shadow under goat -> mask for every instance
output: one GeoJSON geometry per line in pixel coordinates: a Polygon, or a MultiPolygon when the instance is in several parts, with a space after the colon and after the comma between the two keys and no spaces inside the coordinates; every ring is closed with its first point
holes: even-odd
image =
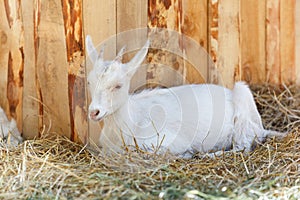
{"type": "Polygon", "coordinates": [[[19,131],[18,130],[16,122],[14,119],[11,119],[11,121],[9,121],[3,109],[0,106],[0,146],[2,142],[2,144],[6,144],[8,146],[16,146],[22,142],[23,140],[19,131]]]}
{"type": "Polygon", "coordinates": [[[236,151],[243,150],[250,151],[256,142],[263,142],[267,136],[285,136],[286,134],[264,129],[262,122],[249,87],[243,82],[237,82],[232,90],[212,84],[196,84],[173,87],[166,89],[145,90],[136,94],[129,94],[130,80],[145,58],[150,44],[148,40],[142,49],[127,63],[121,63],[125,48],[120,51],[114,60],[103,60],[103,47],[98,53],[88,35],[86,41],[87,52],[94,66],[88,76],[88,83],[91,96],[91,102],[89,106],[89,119],[96,121],[104,120],[104,125],[101,131],[99,143],[103,151],[111,152],[122,152],[129,146],[140,148],[144,151],[157,153],[161,154],[167,152],[179,157],[189,158],[198,153],[222,152],[224,150],[231,150],[236,151]]]}

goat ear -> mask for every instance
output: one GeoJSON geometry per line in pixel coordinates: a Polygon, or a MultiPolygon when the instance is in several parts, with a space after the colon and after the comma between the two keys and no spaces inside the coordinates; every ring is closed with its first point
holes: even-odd
{"type": "Polygon", "coordinates": [[[150,42],[148,39],[147,41],[140,51],[131,59],[131,61],[126,64],[127,69],[127,73],[130,77],[134,75],[135,72],[144,60],[148,52],[149,46],[150,46],[150,42]]]}
{"type": "Polygon", "coordinates": [[[118,53],[115,59],[113,60],[120,63],[121,63],[123,56],[124,53],[126,49],[126,45],[122,47],[122,48],[118,53]]]}
{"type": "Polygon", "coordinates": [[[89,56],[92,63],[92,64],[96,64],[94,63],[96,62],[98,57],[97,52],[97,51],[94,46],[90,36],[88,34],[86,37],[86,42],[85,40],[86,45],[86,49],[88,56],[89,56]]]}
{"type": "Polygon", "coordinates": [[[103,45],[102,46],[99,53],[98,58],[98,60],[102,60],[103,61],[104,54],[105,44],[103,45]]]}

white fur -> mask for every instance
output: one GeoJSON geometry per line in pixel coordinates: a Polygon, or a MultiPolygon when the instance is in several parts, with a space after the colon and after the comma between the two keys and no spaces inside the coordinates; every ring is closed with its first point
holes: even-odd
{"type": "Polygon", "coordinates": [[[88,35],[86,42],[88,54],[93,55],[91,58],[94,67],[88,76],[89,87],[92,97],[92,101],[89,107],[89,117],[96,121],[104,120],[104,126],[101,133],[100,140],[100,144],[104,150],[121,152],[123,147],[123,142],[129,146],[133,146],[137,145],[144,150],[153,152],[158,150],[161,153],[168,151],[180,157],[189,157],[195,153],[200,152],[207,152],[232,149],[235,150],[240,150],[244,149],[249,151],[255,141],[261,142],[264,138],[270,134],[275,134],[278,132],[268,131],[264,129],[251,92],[246,84],[242,82],[236,83],[234,89],[230,90],[220,86],[209,84],[191,85],[187,85],[163,89],[145,90],[140,93],[131,95],[128,93],[131,78],[144,59],[147,53],[149,45],[149,40],[144,46],[129,63],[123,64],[120,61],[120,54],[114,61],[104,61],[102,55],[95,56],[96,51],[88,35]]]}
{"type": "Polygon", "coordinates": [[[15,121],[13,118],[10,122],[8,119],[5,113],[1,107],[0,108],[0,139],[1,141],[5,141],[9,146],[17,146],[20,142],[24,141],[23,140],[17,128],[17,126],[15,121]]]}

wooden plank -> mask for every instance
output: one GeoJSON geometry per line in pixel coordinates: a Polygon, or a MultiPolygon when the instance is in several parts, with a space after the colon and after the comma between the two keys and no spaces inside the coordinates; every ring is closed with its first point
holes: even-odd
{"type": "Polygon", "coordinates": [[[239,3],[241,3],[241,57],[242,79],[250,83],[261,83],[265,81],[265,73],[266,57],[265,30],[266,22],[265,24],[266,10],[266,0],[259,0],[255,1],[251,0],[244,0],[239,3]]]}
{"type": "Polygon", "coordinates": [[[70,118],[71,140],[79,142],[87,143],[88,137],[87,108],[86,93],[86,76],[85,67],[81,64],[84,62],[84,58],[83,54],[84,48],[83,43],[84,39],[83,34],[82,11],[82,0],[63,0],[62,3],[63,16],[64,22],[66,49],[67,58],[69,66],[68,69],[68,89],[69,94],[70,118]]]}
{"type": "Polygon", "coordinates": [[[173,1],[148,0],[148,22],[149,32],[148,36],[152,42],[152,45],[147,58],[150,63],[147,70],[147,83],[148,87],[154,87],[158,85],[164,87],[168,87],[183,84],[185,78],[184,71],[184,67],[182,47],[181,25],[182,19],[182,0],[173,1]]]}
{"type": "MultiPolygon", "coordinates": [[[[91,35],[94,44],[99,48],[99,46],[102,42],[106,42],[105,53],[104,57],[108,58],[116,55],[116,48],[115,50],[116,42],[116,36],[115,38],[116,30],[116,0],[109,1],[103,0],[89,0],[87,1],[83,1],[83,9],[84,31],[85,35],[91,35]],[[113,38],[109,38],[113,36],[113,38]]],[[[88,71],[92,66],[88,65],[88,71]]]]}
{"type": "Polygon", "coordinates": [[[22,19],[21,5],[20,1],[12,1],[4,0],[0,5],[1,14],[0,15],[1,19],[0,23],[1,37],[0,60],[0,72],[2,77],[0,82],[1,88],[1,92],[0,96],[1,98],[0,103],[5,110],[8,116],[16,119],[18,128],[22,133],[22,97],[23,93],[24,61],[24,39],[22,19]]]}
{"type": "Polygon", "coordinates": [[[296,4],[295,0],[281,0],[280,3],[280,66],[281,80],[280,80],[282,84],[290,84],[295,83],[296,78],[295,73],[296,68],[295,67],[295,4],[296,4]]]}
{"type": "Polygon", "coordinates": [[[208,23],[208,51],[210,55],[210,57],[213,63],[212,67],[208,69],[208,82],[217,84],[219,83],[220,75],[217,68],[216,64],[217,62],[218,54],[219,42],[218,44],[219,36],[219,1],[217,0],[210,0],[209,2],[208,15],[209,16],[208,23]]]}
{"type": "Polygon", "coordinates": [[[182,47],[183,49],[185,59],[184,64],[184,83],[200,83],[207,82],[208,78],[208,66],[209,62],[207,53],[208,49],[208,9],[207,0],[184,0],[183,3],[182,10],[183,15],[181,25],[181,31],[183,35],[182,47]]]}
{"type": "Polygon", "coordinates": [[[38,28],[37,74],[37,77],[40,85],[41,91],[40,95],[43,103],[43,124],[53,132],[70,137],[71,130],[70,129],[70,120],[68,94],[68,67],[66,49],[65,40],[64,26],[61,1],[57,0],[51,1],[40,1],[40,20],[38,28]]]}
{"type": "Polygon", "coordinates": [[[7,112],[8,108],[7,91],[8,63],[8,59],[10,44],[11,37],[10,34],[9,22],[6,15],[6,7],[3,1],[0,5],[0,30],[1,36],[0,57],[0,72],[1,76],[0,83],[0,92],[1,90],[0,97],[0,106],[2,106],[7,112]]]}
{"type": "Polygon", "coordinates": [[[295,31],[296,45],[295,54],[296,76],[296,84],[300,85],[300,1],[298,0],[296,1],[295,10],[296,8],[295,15],[295,31]]]}
{"type": "Polygon", "coordinates": [[[24,61],[24,79],[23,102],[23,136],[26,138],[31,139],[39,135],[39,131],[42,129],[43,125],[42,115],[43,113],[42,106],[42,100],[39,95],[41,91],[38,80],[37,75],[37,63],[38,41],[38,36],[37,29],[39,25],[40,17],[40,1],[22,1],[22,10],[24,33],[24,55],[26,59],[24,61]]]}
{"type": "MultiPolygon", "coordinates": [[[[116,22],[117,20],[117,52],[126,44],[126,53],[123,57],[123,62],[128,62],[137,52],[143,46],[147,39],[147,33],[148,35],[147,26],[147,11],[148,9],[147,0],[138,0],[140,1],[132,0],[127,1],[121,0],[117,0],[117,9],[116,13],[117,17],[116,22]]],[[[131,81],[131,91],[144,87],[146,83],[147,68],[142,65],[134,76],[131,81]]]]}
{"type": "Polygon", "coordinates": [[[213,19],[210,22],[210,49],[211,55],[213,60],[216,61],[217,71],[211,69],[212,73],[210,75],[211,82],[221,84],[227,87],[232,87],[235,81],[241,79],[240,58],[240,11],[239,0],[210,0],[210,13],[213,19]]]}
{"type": "MultiPolygon", "coordinates": [[[[103,0],[87,0],[83,2],[83,17],[84,21],[83,26],[85,35],[91,35],[93,41],[96,46],[106,41],[105,58],[113,58],[116,54],[116,36],[115,38],[116,30],[116,0],[109,1],[103,0]]],[[[99,140],[99,136],[101,129],[101,123],[96,123],[89,120],[89,141],[91,145],[97,144],[99,140]]],[[[91,70],[92,66],[86,54],[86,69],[88,73],[91,70]]],[[[90,102],[90,96],[88,92],[88,102],[90,102]]]]}
{"type": "Polygon", "coordinates": [[[266,43],[266,81],[271,83],[278,84],[280,83],[280,50],[280,1],[278,0],[267,0],[266,6],[267,8],[266,14],[267,16],[267,23],[266,28],[267,26],[266,43]]]}
{"type": "MultiPolygon", "coordinates": [[[[141,31],[140,29],[146,29],[147,27],[147,0],[139,0],[141,1],[131,0],[125,1],[121,0],[117,0],[117,9],[116,13],[117,17],[117,28],[117,32],[120,36],[121,37],[117,37],[117,50],[119,51],[123,46],[129,42],[130,42],[130,45],[135,45],[140,46],[144,45],[144,41],[147,37],[147,32],[144,30],[141,31]],[[125,31],[130,31],[131,35],[124,34],[124,36],[130,36],[130,38],[126,38],[122,37],[122,32],[127,32],[125,31]],[[122,41],[119,40],[121,39],[122,41]]],[[[127,48],[131,48],[131,46],[127,46],[127,48]]]]}

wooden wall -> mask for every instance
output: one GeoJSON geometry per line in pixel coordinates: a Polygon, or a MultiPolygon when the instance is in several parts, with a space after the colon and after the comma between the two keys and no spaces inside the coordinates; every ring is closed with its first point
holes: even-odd
{"type": "MultiPolygon", "coordinates": [[[[87,121],[87,108],[89,96],[86,90],[85,77],[90,68],[86,61],[84,42],[85,35],[90,34],[95,44],[99,44],[113,35],[106,50],[112,57],[126,42],[126,38],[118,33],[143,27],[144,32],[137,31],[137,40],[130,43],[130,45],[141,46],[142,38],[152,37],[158,49],[150,49],[147,60],[152,64],[137,76],[133,82],[137,84],[142,80],[149,88],[159,84],[167,86],[189,83],[211,82],[222,84],[230,88],[236,80],[244,80],[250,83],[259,83],[268,82],[278,84],[287,84],[300,83],[300,0],[130,0],[126,1],[120,0],[27,0],[0,0],[0,7],[0,105],[5,109],[9,116],[17,120],[18,126],[26,138],[31,138],[50,131],[65,135],[75,141],[81,141],[85,143],[90,139],[97,141],[99,125],[87,121]],[[189,37],[208,52],[210,57],[195,55],[196,50],[184,37],[189,37]],[[165,28],[176,31],[178,34],[161,37],[155,28],[165,28]],[[167,48],[178,48],[184,57],[189,59],[161,50],[167,48]],[[170,65],[172,70],[165,70],[164,65],[170,65]],[[202,65],[200,69],[194,67],[195,63],[202,65]],[[208,60],[212,59],[215,69],[208,60]]],[[[132,54],[125,57],[125,61],[131,58],[132,54]]]]}

